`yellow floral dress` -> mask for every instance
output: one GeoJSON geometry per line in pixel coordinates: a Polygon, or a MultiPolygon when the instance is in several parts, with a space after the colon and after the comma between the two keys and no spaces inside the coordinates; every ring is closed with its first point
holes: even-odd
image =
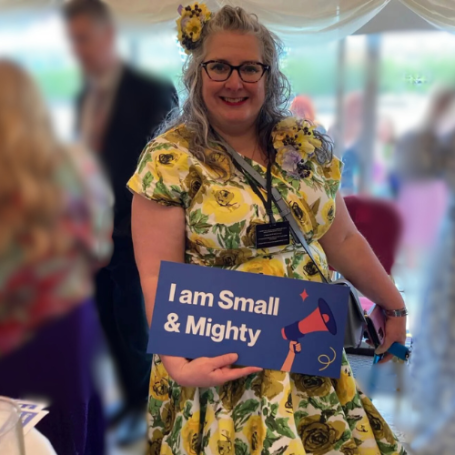
{"type": "MultiPolygon", "coordinates": [[[[235,455],[405,455],[405,451],[367,397],[358,391],[347,358],[343,357],[341,376],[338,380],[269,370],[211,388],[180,387],[167,373],[159,357],[155,355],[151,374],[148,412],[149,428],[149,454],[154,455],[235,455]]],[[[265,208],[242,174],[231,167],[228,158],[223,154],[214,153],[206,160],[200,161],[188,150],[191,134],[185,126],[179,126],[150,142],[142,154],[136,171],[128,183],[129,190],[167,206],[180,206],[186,211],[186,263],[306,280],[321,281],[316,269],[301,247],[294,244],[262,250],[255,249],[255,225],[267,222],[265,208]],[[220,168],[227,174],[220,177],[220,168]]],[[[318,241],[328,230],[335,216],[335,197],[341,179],[341,162],[335,158],[324,167],[314,157],[305,163],[304,177],[296,178],[283,170],[278,159],[272,170],[273,184],[287,201],[305,233],[320,267],[328,272],[326,257],[318,241]]],[[[259,164],[250,162],[264,176],[266,169],[259,164]]]]}

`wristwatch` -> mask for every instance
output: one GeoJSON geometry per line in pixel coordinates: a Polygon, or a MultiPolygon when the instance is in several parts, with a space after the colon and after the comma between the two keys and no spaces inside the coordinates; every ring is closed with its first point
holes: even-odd
{"type": "Polygon", "coordinates": [[[405,317],[409,314],[407,309],[405,306],[404,308],[397,310],[389,310],[385,309],[383,310],[384,314],[388,317],[405,317]]]}

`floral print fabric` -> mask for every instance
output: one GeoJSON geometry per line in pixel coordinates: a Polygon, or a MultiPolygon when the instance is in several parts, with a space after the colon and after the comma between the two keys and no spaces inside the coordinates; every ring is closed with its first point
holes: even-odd
{"type": "MultiPolygon", "coordinates": [[[[406,453],[369,400],[358,390],[345,355],[339,380],[268,370],[211,389],[180,387],[167,373],[159,357],[155,354],[150,381],[149,416],[149,454],[156,455],[248,455],[402,455],[406,453]]],[[[130,190],[162,205],[182,207],[185,211],[187,245],[185,259],[187,263],[306,280],[321,281],[315,266],[299,244],[259,250],[255,249],[255,226],[267,222],[265,208],[242,174],[233,169],[224,153],[207,152],[206,161],[199,160],[189,151],[191,134],[185,126],[180,126],[155,139],[144,150],[135,173],[128,183],[130,190]],[[222,178],[218,169],[225,169],[227,175],[222,178]]],[[[328,274],[327,260],[318,240],[328,231],[335,217],[335,197],[341,179],[341,162],[335,158],[326,165],[320,164],[314,156],[308,157],[301,151],[305,174],[296,175],[279,165],[287,162],[285,156],[272,166],[273,184],[288,203],[307,238],[320,268],[328,274]]],[[[250,161],[257,171],[265,175],[265,167],[250,161]]]]}

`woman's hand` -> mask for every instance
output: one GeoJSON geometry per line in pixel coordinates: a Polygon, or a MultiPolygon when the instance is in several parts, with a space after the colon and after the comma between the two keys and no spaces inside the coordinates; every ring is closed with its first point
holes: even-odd
{"type": "Polygon", "coordinates": [[[205,357],[198,358],[190,361],[182,357],[164,356],[160,357],[169,375],[175,381],[181,386],[188,387],[209,387],[221,385],[226,382],[231,381],[250,374],[262,371],[262,369],[257,367],[251,367],[231,368],[232,364],[238,359],[238,355],[233,353],[211,358],[205,357]]]}
{"type": "Polygon", "coordinates": [[[376,354],[381,354],[386,353],[383,359],[377,363],[384,363],[389,361],[393,358],[392,354],[386,352],[394,342],[397,342],[404,345],[406,341],[406,317],[390,317],[386,319],[385,330],[385,337],[384,342],[381,346],[376,349],[376,354]]]}

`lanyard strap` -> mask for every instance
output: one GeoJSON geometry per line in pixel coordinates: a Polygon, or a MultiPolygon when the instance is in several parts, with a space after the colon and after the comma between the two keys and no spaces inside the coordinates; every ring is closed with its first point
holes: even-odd
{"type": "MultiPolygon", "coordinates": [[[[292,214],[290,209],[286,202],[282,199],[281,195],[277,189],[272,187],[270,178],[268,183],[239,153],[226,144],[225,146],[227,151],[233,160],[237,168],[241,168],[244,175],[247,175],[257,183],[261,188],[267,192],[268,198],[272,198],[279,211],[280,215],[288,222],[294,239],[296,243],[300,243],[312,261],[321,277],[326,284],[328,281],[315,260],[310,248],[300,227],[292,214]]],[[[268,168],[271,176],[271,166],[269,163],[268,168]]]]}
{"type": "Polygon", "coordinates": [[[266,196],[267,194],[267,199],[265,199],[256,182],[244,168],[238,163],[234,161],[235,166],[244,176],[252,188],[255,193],[261,200],[263,204],[267,214],[270,223],[275,223],[275,219],[273,214],[272,203],[272,198],[271,191],[268,189],[272,187],[271,164],[269,164],[267,168],[267,177],[266,181],[267,185],[266,196]]]}

